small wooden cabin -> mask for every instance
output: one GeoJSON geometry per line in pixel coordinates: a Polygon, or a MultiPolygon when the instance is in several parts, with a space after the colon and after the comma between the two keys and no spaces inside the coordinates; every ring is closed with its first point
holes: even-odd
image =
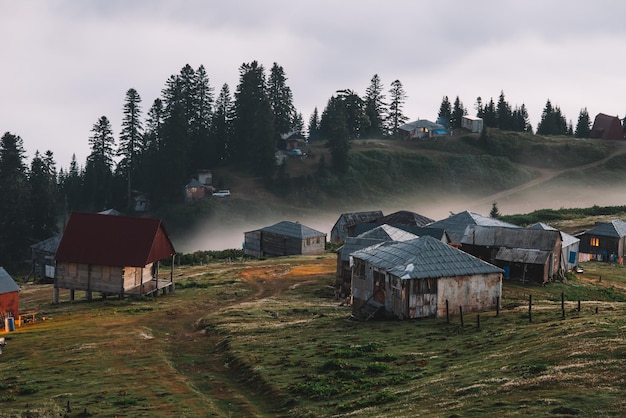
{"type": "Polygon", "coordinates": [[[283,221],[276,224],[256,230],[250,231],[244,233],[244,254],[253,257],[271,257],[295,255],[316,255],[323,254],[325,250],[326,238],[326,233],[321,232],[306,226],[297,222],[283,221]]]}
{"type": "Polygon", "coordinates": [[[175,250],[162,224],[160,219],[119,216],[73,212],[70,217],[55,256],[56,264],[54,283],[54,304],[59,302],[59,289],[69,289],[72,301],[76,290],[85,291],[89,301],[92,297],[92,292],[99,292],[105,297],[109,295],[156,295],[159,290],[174,292],[173,274],[175,250]],[[172,259],[170,270],[169,279],[159,278],[159,261],[168,258],[172,259]]]}
{"type": "Polygon", "coordinates": [[[349,229],[360,223],[371,222],[383,217],[383,212],[379,210],[367,211],[347,213],[341,214],[331,229],[330,237],[332,243],[342,243],[350,234],[349,229]]]}
{"type": "Polygon", "coordinates": [[[621,121],[618,116],[611,116],[600,112],[595,118],[590,133],[590,138],[596,138],[612,140],[620,140],[624,139],[624,133],[621,121]]]}
{"type": "Polygon", "coordinates": [[[616,219],[609,222],[597,222],[595,227],[585,232],[579,236],[580,242],[580,248],[579,261],[588,261],[593,260],[597,261],[614,262],[621,264],[625,264],[626,256],[626,222],[620,219],[616,219]]]}
{"type": "Polygon", "coordinates": [[[19,294],[20,288],[3,267],[0,267],[0,317],[4,318],[8,316],[16,318],[19,316],[19,294]]]}

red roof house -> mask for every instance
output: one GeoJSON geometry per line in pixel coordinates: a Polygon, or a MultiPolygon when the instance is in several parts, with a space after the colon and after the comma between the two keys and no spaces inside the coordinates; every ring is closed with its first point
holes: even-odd
{"type": "MultiPolygon", "coordinates": [[[[19,314],[19,294],[20,288],[2,266],[0,268],[0,317],[4,318],[8,316],[17,318],[19,314]]],[[[1,329],[3,325],[0,324],[1,329]]]]}
{"type": "Polygon", "coordinates": [[[619,140],[624,139],[624,133],[622,127],[621,120],[616,116],[612,116],[601,113],[599,113],[595,118],[590,134],[590,138],[597,138],[613,140],[619,140]]]}
{"type": "Polygon", "coordinates": [[[87,300],[91,300],[91,292],[99,292],[105,295],[116,294],[122,297],[126,294],[156,294],[160,289],[173,291],[173,270],[169,280],[159,280],[159,261],[175,256],[175,250],[162,224],[160,219],[119,216],[74,212],[70,217],[55,255],[56,265],[54,283],[54,302],[58,303],[58,289],[70,289],[72,299],[75,290],[87,291],[87,300]]]}

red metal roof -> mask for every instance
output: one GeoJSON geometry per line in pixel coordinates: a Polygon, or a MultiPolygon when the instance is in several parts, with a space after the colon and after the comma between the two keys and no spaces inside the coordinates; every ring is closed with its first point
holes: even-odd
{"type": "Polygon", "coordinates": [[[85,264],[116,266],[143,267],[153,262],[170,257],[175,254],[174,248],[165,231],[160,219],[107,215],[75,212],[71,215],[54,258],[58,261],[85,264]]]}

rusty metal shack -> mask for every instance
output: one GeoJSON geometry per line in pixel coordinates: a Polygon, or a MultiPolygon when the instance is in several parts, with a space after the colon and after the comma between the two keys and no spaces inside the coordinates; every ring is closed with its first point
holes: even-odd
{"type": "Polygon", "coordinates": [[[403,242],[386,242],[352,253],[351,257],[352,271],[352,316],[364,320],[363,312],[370,312],[368,305],[380,306],[386,314],[399,318],[444,317],[448,306],[458,312],[460,306],[466,312],[478,312],[498,308],[502,292],[502,269],[446,244],[429,236],[419,238],[403,242]]]}

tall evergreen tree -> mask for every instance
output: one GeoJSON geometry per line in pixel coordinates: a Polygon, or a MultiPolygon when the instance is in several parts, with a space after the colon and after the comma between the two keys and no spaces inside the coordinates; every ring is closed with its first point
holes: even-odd
{"type": "Polygon", "coordinates": [[[266,90],[266,80],[263,66],[256,61],[251,63],[245,63],[240,66],[240,81],[235,96],[235,109],[234,132],[232,144],[232,155],[235,160],[251,164],[255,172],[271,179],[275,165],[274,155],[276,147],[276,140],[272,108],[266,90]]]}
{"type": "Polygon", "coordinates": [[[389,91],[390,95],[389,111],[388,128],[387,128],[393,138],[398,138],[399,134],[399,127],[408,121],[408,117],[404,116],[403,109],[408,97],[404,89],[402,83],[398,80],[396,80],[391,83],[391,87],[389,91]]]}
{"type": "Polygon", "coordinates": [[[118,169],[122,176],[127,186],[127,206],[130,210],[132,206],[131,193],[133,186],[133,182],[138,169],[139,160],[144,151],[143,132],[143,125],[141,119],[141,100],[140,96],[136,90],[132,88],[126,92],[125,101],[123,111],[122,128],[119,137],[118,149],[117,154],[121,159],[118,164],[118,169]]]}
{"type": "Polygon", "coordinates": [[[512,113],[510,104],[506,101],[505,96],[503,91],[501,91],[496,108],[496,119],[497,127],[502,130],[512,130],[512,125],[511,121],[512,117],[512,113]]]}
{"type": "Polygon", "coordinates": [[[228,161],[232,159],[231,150],[231,144],[233,132],[234,106],[228,85],[224,84],[221,89],[215,104],[215,112],[214,110],[211,126],[211,155],[209,159],[209,163],[211,167],[221,162],[228,161]]]}
{"type": "Polygon", "coordinates": [[[26,266],[22,263],[28,256],[32,233],[26,214],[30,213],[29,185],[27,179],[27,172],[24,162],[24,152],[22,139],[16,135],[6,132],[0,140],[0,197],[0,246],[0,265],[5,267],[10,272],[18,272],[26,266]]]}
{"type": "Polygon", "coordinates": [[[286,134],[294,130],[293,124],[296,112],[293,102],[293,97],[291,89],[286,83],[287,79],[283,67],[274,62],[271,69],[268,82],[267,93],[273,114],[275,131],[279,135],[286,134]]]}
{"type": "Polygon", "coordinates": [[[321,138],[320,131],[320,119],[317,107],[315,107],[309,119],[308,128],[308,137],[309,141],[315,141],[321,138]]]}
{"type": "Polygon", "coordinates": [[[85,170],[84,185],[88,203],[88,208],[92,210],[105,210],[112,201],[112,178],[114,161],[113,159],[115,142],[112,129],[109,120],[106,116],[101,116],[92,129],[92,135],[89,139],[89,143],[91,151],[87,159],[85,170]]]}
{"type": "Polygon", "coordinates": [[[364,136],[372,138],[380,138],[387,135],[385,127],[385,121],[387,118],[388,109],[385,103],[385,96],[383,93],[383,86],[379,76],[376,73],[372,78],[369,86],[366,90],[364,101],[365,101],[365,114],[369,120],[369,127],[365,133],[364,131],[364,136]]]}
{"type": "Polygon", "coordinates": [[[444,96],[441,103],[438,114],[438,122],[448,129],[451,127],[452,111],[451,105],[448,96],[444,96]]]}
{"type": "Polygon", "coordinates": [[[342,103],[349,139],[361,138],[363,135],[369,128],[370,123],[365,111],[365,104],[362,98],[359,97],[357,93],[349,89],[337,91],[337,99],[342,103]]]}
{"type": "Polygon", "coordinates": [[[187,94],[191,95],[193,106],[193,118],[189,120],[190,130],[190,144],[191,150],[189,164],[192,170],[207,168],[210,163],[212,149],[210,135],[210,128],[212,117],[214,101],[213,88],[210,84],[205,68],[201,65],[194,73],[192,89],[187,94]]]}
{"type": "Polygon", "coordinates": [[[484,126],[493,128],[497,127],[497,117],[495,104],[492,97],[483,109],[483,116],[484,126]]]}
{"type": "Polygon", "coordinates": [[[28,219],[32,229],[32,238],[36,240],[42,240],[48,238],[58,231],[57,224],[57,184],[56,171],[53,158],[51,151],[48,151],[43,157],[37,150],[32,160],[28,177],[30,197],[30,211],[28,219]]]}
{"type": "Polygon", "coordinates": [[[348,167],[350,143],[349,129],[346,122],[345,109],[345,104],[343,98],[333,96],[329,101],[326,108],[323,113],[320,124],[320,128],[327,139],[326,145],[329,149],[332,157],[332,166],[335,171],[339,173],[345,173],[348,167]]]}
{"type": "Polygon", "coordinates": [[[462,126],[462,120],[463,116],[467,114],[462,102],[460,100],[459,96],[457,96],[454,102],[451,115],[451,124],[453,129],[460,129],[462,126]]]}
{"type": "Polygon", "coordinates": [[[575,137],[580,138],[589,138],[591,129],[591,123],[589,115],[586,107],[580,111],[575,131],[575,137]]]}
{"type": "Polygon", "coordinates": [[[86,202],[83,196],[83,171],[77,162],[75,154],[72,154],[69,170],[64,176],[60,176],[60,199],[62,200],[63,210],[64,214],[68,214],[74,211],[82,210],[86,208],[86,202]]]}
{"type": "Polygon", "coordinates": [[[511,117],[511,124],[510,129],[514,131],[521,132],[532,132],[532,126],[530,125],[528,113],[526,108],[523,103],[520,107],[516,107],[513,111],[511,117]]]}
{"type": "Polygon", "coordinates": [[[482,99],[479,95],[479,97],[477,97],[475,107],[476,113],[476,117],[483,118],[484,115],[484,111],[483,106],[482,99]]]}
{"type": "Polygon", "coordinates": [[[568,131],[567,122],[560,109],[559,106],[553,107],[550,100],[548,99],[542,113],[541,119],[537,127],[537,134],[542,135],[566,135],[568,131]]]}

